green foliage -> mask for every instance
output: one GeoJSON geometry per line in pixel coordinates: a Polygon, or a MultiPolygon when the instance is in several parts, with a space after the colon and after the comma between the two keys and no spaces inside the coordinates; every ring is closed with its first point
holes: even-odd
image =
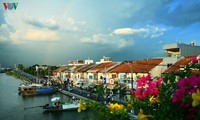
{"type": "Polygon", "coordinates": [[[98,98],[99,100],[103,98],[104,96],[104,88],[103,84],[99,85],[97,87],[96,93],[97,91],[98,98]]]}
{"type": "Polygon", "coordinates": [[[89,100],[86,101],[87,110],[88,108],[91,113],[89,117],[87,116],[86,118],[84,115],[84,119],[87,120],[128,120],[129,118],[129,116],[125,108],[121,111],[120,112],[114,111],[112,111],[109,109],[110,108],[101,103],[95,102],[93,102],[89,100]]]}
{"type": "Polygon", "coordinates": [[[23,70],[24,68],[23,64],[18,64],[18,66],[17,66],[19,70],[23,70]]]}
{"type": "Polygon", "coordinates": [[[41,66],[37,64],[35,64],[35,65],[24,68],[24,72],[25,72],[34,76],[37,76],[38,73],[39,77],[44,78],[46,78],[44,77],[52,74],[50,73],[59,67],[53,66],[48,66],[48,68],[47,69],[43,69],[39,68],[37,72],[36,70],[36,66],[41,66]]]}

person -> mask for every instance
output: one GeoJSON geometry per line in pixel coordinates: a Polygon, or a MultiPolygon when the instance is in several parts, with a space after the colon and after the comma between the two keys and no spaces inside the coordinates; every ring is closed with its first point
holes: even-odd
{"type": "Polygon", "coordinates": [[[76,99],[74,95],[72,98],[72,102],[75,102],[76,99]]]}
{"type": "Polygon", "coordinates": [[[109,103],[111,98],[110,97],[110,93],[108,93],[106,97],[106,103],[109,103]]]}
{"type": "Polygon", "coordinates": [[[114,101],[113,100],[113,91],[111,89],[110,94],[110,100],[114,101]]]}
{"type": "Polygon", "coordinates": [[[80,89],[80,94],[82,94],[82,89],[83,89],[81,84],[80,89]]]}
{"type": "Polygon", "coordinates": [[[71,81],[71,87],[73,87],[73,81],[71,81]]]}
{"type": "Polygon", "coordinates": [[[67,78],[67,85],[69,82],[69,78],[67,78]]]}
{"type": "Polygon", "coordinates": [[[60,103],[61,102],[57,101],[54,103],[55,107],[59,107],[60,103]]]}
{"type": "Polygon", "coordinates": [[[93,88],[91,88],[89,93],[88,96],[91,100],[92,96],[93,88]]]}

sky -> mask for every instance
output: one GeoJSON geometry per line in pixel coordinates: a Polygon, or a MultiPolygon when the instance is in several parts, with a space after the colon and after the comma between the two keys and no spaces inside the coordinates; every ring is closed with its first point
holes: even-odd
{"type": "Polygon", "coordinates": [[[35,64],[46,65],[57,65],[66,64],[70,61],[75,60],[92,59],[95,61],[99,61],[104,56],[111,57],[113,61],[119,61],[163,57],[165,52],[163,49],[163,45],[173,43],[184,43],[189,44],[192,40],[198,45],[200,45],[200,0],[1,0],[0,11],[0,62],[1,66],[14,66],[14,64],[22,64],[26,66],[30,66],[35,64]],[[5,9],[3,3],[16,3],[16,9],[5,9]]]}

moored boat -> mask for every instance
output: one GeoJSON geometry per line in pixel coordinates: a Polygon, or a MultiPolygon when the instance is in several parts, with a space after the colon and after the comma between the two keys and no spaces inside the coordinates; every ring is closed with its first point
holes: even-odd
{"type": "Polygon", "coordinates": [[[20,93],[21,93],[22,96],[29,96],[42,95],[55,93],[57,90],[56,88],[49,86],[26,86],[25,88],[21,89],[20,93]]]}
{"type": "Polygon", "coordinates": [[[32,83],[33,84],[27,83],[23,83],[19,85],[21,86],[18,87],[18,93],[20,96],[22,92],[25,91],[30,90],[36,87],[40,87],[44,85],[40,84],[36,84],[32,83]]]}
{"type": "Polygon", "coordinates": [[[45,112],[54,112],[65,111],[69,111],[78,110],[79,104],[78,102],[70,102],[72,103],[66,102],[62,102],[60,101],[60,97],[55,97],[51,99],[51,103],[50,104],[46,104],[43,108],[45,112]]]}

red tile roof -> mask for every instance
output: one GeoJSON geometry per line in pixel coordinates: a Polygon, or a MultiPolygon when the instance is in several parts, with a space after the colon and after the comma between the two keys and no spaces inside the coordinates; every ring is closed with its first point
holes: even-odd
{"type": "Polygon", "coordinates": [[[105,70],[115,65],[116,64],[118,63],[116,62],[108,62],[106,63],[102,63],[89,69],[88,71],[102,72],[105,72],[105,70]]]}
{"type": "Polygon", "coordinates": [[[185,57],[179,60],[167,69],[164,73],[172,73],[170,72],[174,73],[178,71],[179,71],[180,67],[180,66],[184,66],[189,64],[192,60],[192,57],[185,57]]]}
{"type": "Polygon", "coordinates": [[[54,75],[58,74],[56,73],[58,72],[64,68],[66,66],[62,66],[56,69],[51,73],[54,75]]]}
{"type": "Polygon", "coordinates": [[[94,66],[96,65],[93,64],[87,64],[89,65],[85,65],[77,69],[78,72],[85,72],[94,66]]]}
{"type": "Polygon", "coordinates": [[[125,61],[120,65],[116,67],[109,72],[113,73],[132,73],[130,72],[135,73],[147,73],[163,61],[163,59],[162,58],[159,58],[155,59],[149,59],[139,60],[129,61],[125,61]]]}

